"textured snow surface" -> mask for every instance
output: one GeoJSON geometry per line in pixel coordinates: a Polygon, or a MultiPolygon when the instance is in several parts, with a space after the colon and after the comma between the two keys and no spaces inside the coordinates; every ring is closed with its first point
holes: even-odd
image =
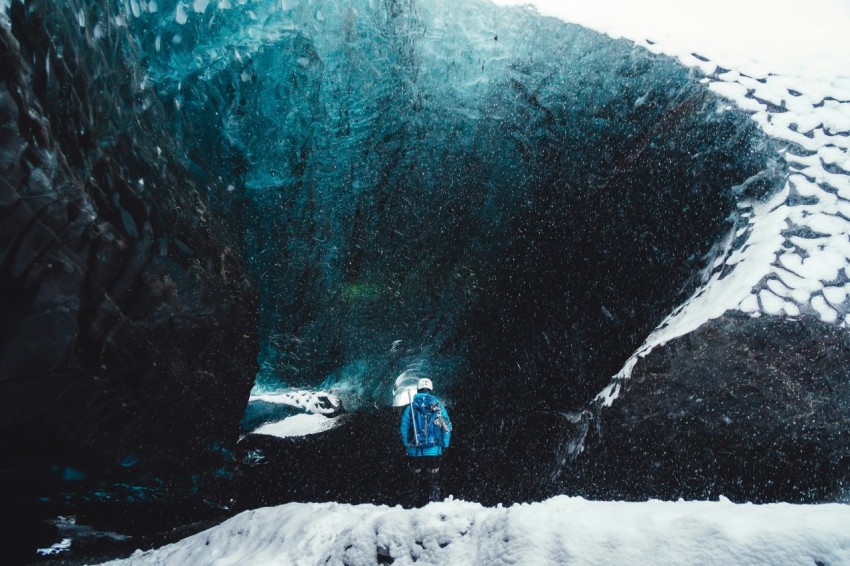
{"type": "Polygon", "coordinates": [[[302,436],[322,432],[333,428],[339,424],[341,417],[329,418],[320,414],[297,414],[285,418],[279,421],[265,424],[252,431],[251,434],[262,434],[280,437],[285,437],[302,436]]]}
{"type": "Polygon", "coordinates": [[[335,416],[341,408],[341,402],[339,398],[325,391],[301,390],[285,390],[287,391],[250,395],[249,403],[258,401],[283,405],[303,410],[303,413],[288,416],[280,420],[266,423],[251,431],[251,434],[261,434],[282,437],[304,436],[325,431],[337,426],[344,417],[335,416]]]}
{"type": "Polygon", "coordinates": [[[850,55],[850,36],[845,32],[850,18],[850,4],[844,0],[812,0],[805,2],[797,0],[716,0],[709,3],[685,3],[675,0],[597,0],[590,2],[579,0],[493,0],[498,5],[531,5],[541,13],[586,26],[616,38],[621,37],[641,43],[648,39],[654,42],[666,53],[680,57],[690,65],[697,65],[692,53],[709,58],[722,66],[750,74],[768,72],[794,76],[823,77],[829,78],[847,74],[846,63],[850,55]],[[846,68],[837,73],[837,68],[843,62],[846,68]]]}
{"type": "Polygon", "coordinates": [[[135,554],[114,564],[223,565],[376,564],[379,553],[393,558],[393,564],[451,564],[455,565],[550,564],[592,565],[605,564],[655,565],[708,564],[764,565],[769,564],[850,564],[850,505],[734,504],[724,499],[719,502],[596,502],[560,496],[543,502],[491,508],[462,501],[444,501],[411,511],[396,507],[326,503],[295,503],[243,512],[220,525],[159,549],[135,554]]]}
{"type": "Polygon", "coordinates": [[[324,391],[302,390],[287,390],[287,391],[255,395],[251,395],[249,399],[249,403],[253,401],[262,401],[266,402],[286,405],[302,409],[309,413],[321,415],[335,413],[339,409],[341,402],[337,396],[324,391]]]}

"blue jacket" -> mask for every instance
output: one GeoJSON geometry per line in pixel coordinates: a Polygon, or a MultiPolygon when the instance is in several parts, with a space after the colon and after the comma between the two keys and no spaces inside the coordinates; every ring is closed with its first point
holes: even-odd
{"type": "MultiPolygon", "coordinates": [[[[452,425],[448,413],[441,403],[441,411],[442,417],[448,426],[448,430],[443,433],[441,446],[436,446],[425,448],[416,446],[411,415],[411,407],[408,403],[402,415],[400,427],[400,433],[402,441],[407,450],[407,454],[414,457],[425,456],[437,456],[442,455],[444,448],[448,448],[450,443],[452,425]]],[[[414,399],[421,394],[418,392],[414,399]]]]}

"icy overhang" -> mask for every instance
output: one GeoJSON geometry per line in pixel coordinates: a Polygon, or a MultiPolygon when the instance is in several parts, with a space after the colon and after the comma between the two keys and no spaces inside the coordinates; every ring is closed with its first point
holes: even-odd
{"type": "Polygon", "coordinates": [[[529,403],[544,391],[554,404],[577,403],[607,379],[655,326],[716,269],[715,261],[740,241],[726,235],[746,228],[755,207],[775,191],[785,165],[746,115],[698,83],[703,76],[647,49],[519,8],[497,8],[488,2],[324,3],[296,2],[230,3],[133,3],[124,17],[138,39],[147,79],[161,100],[175,108],[174,135],[188,145],[194,168],[209,185],[211,203],[243,225],[246,257],[263,290],[259,384],[339,388],[360,402],[389,399],[394,377],[413,367],[425,367],[446,385],[495,379],[510,389],[517,384],[529,403]]]}

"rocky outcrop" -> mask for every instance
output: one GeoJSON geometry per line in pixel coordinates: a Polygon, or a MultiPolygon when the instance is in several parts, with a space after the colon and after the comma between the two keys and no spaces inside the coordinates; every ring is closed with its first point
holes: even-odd
{"type": "Polygon", "coordinates": [[[580,457],[569,481],[578,492],[601,497],[715,499],[721,495],[737,501],[820,501],[844,498],[850,477],[850,332],[810,317],[795,320],[773,317],[753,318],[728,314],[657,348],[637,363],[631,378],[623,381],[624,393],[611,407],[602,408],[587,444],[587,452],[580,457]]]}

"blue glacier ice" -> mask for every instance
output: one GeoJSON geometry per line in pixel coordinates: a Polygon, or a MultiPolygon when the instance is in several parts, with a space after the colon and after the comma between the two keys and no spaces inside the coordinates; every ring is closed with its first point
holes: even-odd
{"type": "Polygon", "coordinates": [[[736,200],[729,188],[765,169],[771,174],[754,192],[770,193],[778,179],[764,140],[742,114],[703,89],[693,72],[633,45],[521,9],[500,9],[486,2],[294,2],[156,3],[130,2],[123,17],[139,47],[145,83],[173,113],[173,135],[187,145],[191,169],[208,188],[211,207],[238,218],[249,270],[261,287],[258,392],[284,387],[326,387],[347,391],[352,405],[390,401],[394,377],[422,364],[449,390],[470,382],[517,389],[528,401],[544,394],[558,407],[582,405],[694,284],[714,241],[732,225],[736,200]]]}

